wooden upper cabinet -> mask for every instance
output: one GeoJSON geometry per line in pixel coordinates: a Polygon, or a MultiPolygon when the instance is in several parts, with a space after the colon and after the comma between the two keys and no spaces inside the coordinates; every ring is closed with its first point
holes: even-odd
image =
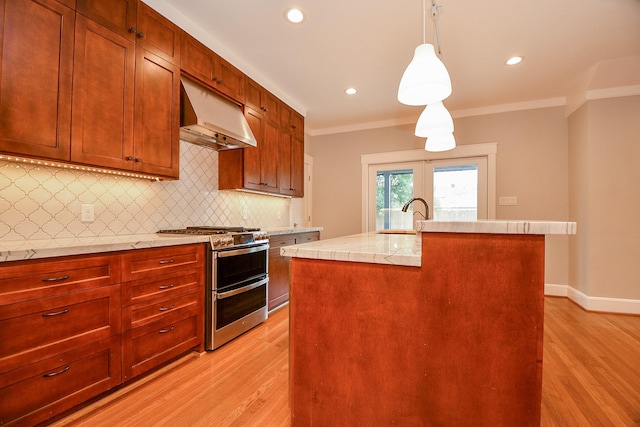
{"type": "Polygon", "coordinates": [[[218,153],[219,161],[219,189],[247,189],[278,194],[278,171],[277,167],[278,155],[278,128],[267,121],[262,113],[245,106],[245,116],[252,131],[257,140],[257,147],[251,147],[233,150],[223,150],[218,153]]]}
{"type": "Polygon", "coordinates": [[[165,60],[179,66],[180,62],[181,32],[180,28],[144,3],[139,1],[137,12],[136,44],[153,53],[165,60]]]}
{"type": "Polygon", "coordinates": [[[136,62],[134,122],[134,154],[133,171],[164,176],[177,179],[179,175],[179,138],[180,116],[180,70],[179,66],[165,60],[154,54],[143,49],[138,49],[136,62]]]}
{"type": "Polygon", "coordinates": [[[76,37],[74,63],[74,76],[71,160],[75,162],[120,169],[133,169],[133,126],[135,54],[132,41],[78,14],[76,18],[76,37]]]}
{"type": "Polygon", "coordinates": [[[256,82],[249,78],[246,78],[245,93],[245,103],[255,110],[260,111],[267,120],[274,123],[279,123],[281,119],[280,116],[280,102],[276,97],[256,82]]]}
{"type": "Polygon", "coordinates": [[[280,106],[280,136],[278,162],[278,171],[279,193],[297,197],[304,197],[304,120],[302,116],[283,103],[280,106]]]}
{"type": "Polygon", "coordinates": [[[0,0],[0,151],[10,153],[68,161],[70,150],[71,103],[75,12],[57,1],[49,0],[0,0]]]}
{"type": "Polygon", "coordinates": [[[182,32],[181,43],[181,69],[187,74],[208,86],[220,92],[239,103],[245,103],[245,76],[241,71],[219,56],[203,44],[185,32],[182,32]]]}
{"type": "Polygon", "coordinates": [[[137,32],[136,21],[137,6],[138,0],[76,0],[76,11],[105,27],[132,40],[136,37],[137,32]]]}

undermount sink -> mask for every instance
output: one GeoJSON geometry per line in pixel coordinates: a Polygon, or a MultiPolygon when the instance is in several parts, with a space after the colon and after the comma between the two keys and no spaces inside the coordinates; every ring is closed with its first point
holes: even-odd
{"type": "Polygon", "coordinates": [[[377,233],[380,234],[416,234],[416,230],[410,229],[385,229],[383,230],[378,230],[377,233]]]}

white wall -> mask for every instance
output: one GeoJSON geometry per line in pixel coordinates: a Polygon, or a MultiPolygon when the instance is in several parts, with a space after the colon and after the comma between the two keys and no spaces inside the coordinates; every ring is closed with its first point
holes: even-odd
{"type": "MultiPolygon", "coordinates": [[[[454,119],[456,140],[459,145],[492,142],[498,143],[497,166],[497,195],[518,196],[518,206],[497,206],[497,219],[569,220],[567,123],[562,106],[454,119]]],[[[324,227],[323,238],[359,233],[361,229],[361,203],[360,154],[424,148],[424,140],[413,136],[414,125],[310,137],[314,159],[314,225],[324,227]]],[[[550,236],[547,244],[546,283],[568,285],[568,238],[564,236],[550,236]]]]}
{"type": "Polygon", "coordinates": [[[571,196],[571,217],[578,222],[578,234],[571,244],[571,286],[587,296],[640,300],[640,229],[636,226],[640,213],[640,96],[623,97],[588,101],[569,117],[569,138],[571,174],[570,184],[571,196]]]}

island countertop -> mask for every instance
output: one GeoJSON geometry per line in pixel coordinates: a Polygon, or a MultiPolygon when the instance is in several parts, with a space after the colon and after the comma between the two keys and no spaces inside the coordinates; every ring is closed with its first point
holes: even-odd
{"type": "Polygon", "coordinates": [[[421,233],[437,232],[502,234],[569,235],[576,233],[576,222],[546,221],[488,220],[463,222],[459,221],[430,221],[416,221],[416,234],[382,234],[375,232],[364,233],[290,246],[281,248],[281,255],[291,257],[395,265],[412,266],[417,267],[421,266],[422,246],[421,233]]]}

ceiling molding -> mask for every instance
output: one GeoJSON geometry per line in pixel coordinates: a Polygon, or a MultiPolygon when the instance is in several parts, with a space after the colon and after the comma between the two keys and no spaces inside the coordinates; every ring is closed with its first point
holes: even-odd
{"type": "MultiPolygon", "coordinates": [[[[459,118],[509,112],[552,107],[565,106],[567,98],[561,97],[548,99],[498,105],[468,109],[454,111],[450,112],[453,118],[459,118]]],[[[405,118],[362,123],[337,127],[317,129],[304,129],[311,136],[316,136],[366,130],[388,127],[415,124],[419,117],[405,117],[405,118]]]]}

